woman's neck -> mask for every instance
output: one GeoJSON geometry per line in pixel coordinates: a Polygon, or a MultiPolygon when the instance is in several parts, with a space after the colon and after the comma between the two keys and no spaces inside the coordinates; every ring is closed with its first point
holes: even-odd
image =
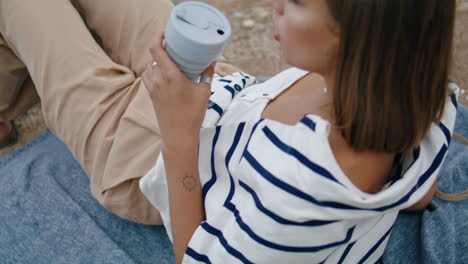
{"type": "Polygon", "coordinates": [[[331,97],[334,91],[336,76],[335,71],[332,70],[322,74],[327,88],[327,98],[329,107],[327,107],[326,116],[332,126],[329,138],[329,143],[332,150],[338,163],[344,172],[355,186],[366,193],[373,193],[378,192],[385,182],[387,178],[388,174],[392,167],[395,154],[391,153],[378,153],[370,151],[364,151],[356,152],[343,136],[340,129],[333,125],[336,124],[333,113],[333,101],[331,97]]]}
{"type": "Polygon", "coordinates": [[[333,91],[335,86],[336,74],[334,69],[322,73],[320,74],[323,78],[327,89],[327,95],[329,99],[330,104],[331,103],[331,99],[330,97],[333,91]]]}

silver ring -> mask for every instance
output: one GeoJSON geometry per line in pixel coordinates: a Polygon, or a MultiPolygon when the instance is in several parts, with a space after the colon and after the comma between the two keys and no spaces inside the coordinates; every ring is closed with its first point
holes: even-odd
{"type": "Polygon", "coordinates": [[[205,76],[201,76],[199,83],[206,83],[210,85],[211,85],[212,79],[212,78],[205,76]]]}
{"type": "Polygon", "coordinates": [[[151,66],[154,70],[155,68],[158,64],[157,62],[153,60],[151,66]]]}

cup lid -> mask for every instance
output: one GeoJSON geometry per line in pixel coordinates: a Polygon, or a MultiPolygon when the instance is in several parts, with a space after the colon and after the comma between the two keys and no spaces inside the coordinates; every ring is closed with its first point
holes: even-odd
{"type": "Polygon", "coordinates": [[[217,9],[205,3],[194,1],[187,1],[176,6],[169,21],[179,34],[197,43],[201,43],[214,45],[225,42],[231,36],[231,25],[225,16],[217,9]]]}

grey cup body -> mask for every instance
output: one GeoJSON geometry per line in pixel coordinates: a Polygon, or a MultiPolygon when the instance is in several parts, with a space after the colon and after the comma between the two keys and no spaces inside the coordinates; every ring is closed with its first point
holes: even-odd
{"type": "Polygon", "coordinates": [[[188,1],[180,4],[175,7],[171,14],[165,30],[165,37],[167,44],[166,48],[167,52],[171,58],[183,73],[191,80],[195,82],[199,80],[201,74],[208,66],[222,55],[225,48],[231,35],[231,25],[225,16],[217,9],[207,4],[194,1],[188,1]]]}

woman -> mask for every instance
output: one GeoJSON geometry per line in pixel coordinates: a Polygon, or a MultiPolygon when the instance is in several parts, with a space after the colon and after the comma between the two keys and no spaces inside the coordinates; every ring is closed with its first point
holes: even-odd
{"type": "MultiPolygon", "coordinates": [[[[277,14],[276,21],[284,57],[294,68],[282,73],[263,85],[249,87],[235,97],[215,127],[207,127],[200,131],[210,93],[208,84],[193,84],[183,77],[164,52],[161,33],[155,44],[152,39],[163,27],[171,8],[169,1],[73,1],[74,5],[61,0],[31,1],[0,0],[0,31],[8,48],[27,69],[42,100],[45,120],[50,129],[64,141],[89,175],[93,194],[105,207],[122,217],[146,224],[160,224],[162,219],[138,188],[139,179],[149,171],[162,150],[167,177],[174,244],[177,261],[199,261],[219,263],[242,262],[376,262],[381,255],[397,211],[420,201],[434,184],[436,176],[448,139],[440,128],[430,125],[442,117],[449,134],[453,127],[454,111],[445,101],[455,2],[390,0],[382,1],[269,1],[277,14]],[[158,67],[150,67],[152,59],[158,62],[158,67]],[[242,116],[243,106],[251,107],[242,116]],[[89,31],[96,33],[97,43],[89,31]],[[409,171],[398,173],[400,167],[409,171]],[[151,45],[152,58],[147,52],[151,45]],[[401,177],[388,178],[389,174],[401,177]]],[[[203,75],[211,76],[214,70],[211,66],[203,75]]]]}
{"type": "MultiPolygon", "coordinates": [[[[143,79],[152,99],[161,131],[161,148],[164,159],[141,182],[142,189],[160,210],[166,225],[172,234],[177,262],[232,263],[374,263],[379,261],[399,210],[415,205],[424,208],[432,196],[438,171],[447,150],[454,124],[457,99],[448,96],[448,76],[451,55],[455,2],[391,0],[372,1],[302,0],[295,1],[271,0],[270,4],[275,11],[276,38],[280,41],[286,61],[295,67],[279,74],[266,83],[250,87],[237,94],[213,127],[204,123],[206,105],[211,94],[208,85],[197,85],[187,81],[165,54],[162,33],[150,50],[157,67],[148,66],[143,79]],[[160,183],[167,179],[167,186],[160,183]]],[[[223,79],[212,83],[212,97],[218,92],[216,88],[223,79]]]]}

